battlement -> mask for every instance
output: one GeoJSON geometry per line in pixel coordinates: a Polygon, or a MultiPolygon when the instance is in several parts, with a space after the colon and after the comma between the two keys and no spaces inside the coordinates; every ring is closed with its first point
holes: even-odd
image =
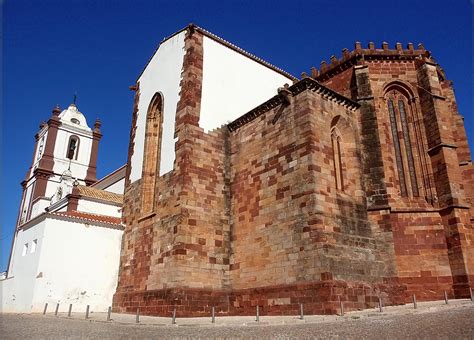
{"type": "MultiPolygon", "coordinates": [[[[434,62],[430,52],[426,50],[423,44],[419,43],[416,49],[413,43],[408,43],[405,49],[403,48],[401,43],[397,42],[394,48],[390,49],[388,42],[383,42],[380,48],[376,48],[374,42],[369,42],[367,48],[363,48],[360,42],[355,42],[353,51],[350,51],[346,48],[342,49],[342,55],[339,59],[333,54],[327,63],[325,59],[321,61],[319,69],[315,67],[311,67],[311,77],[319,81],[323,81],[355,65],[360,64],[361,61],[370,60],[405,60],[422,59],[426,61],[434,62]]],[[[307,76],[305,72],[301,73],[303,78],[307,76]]]]}

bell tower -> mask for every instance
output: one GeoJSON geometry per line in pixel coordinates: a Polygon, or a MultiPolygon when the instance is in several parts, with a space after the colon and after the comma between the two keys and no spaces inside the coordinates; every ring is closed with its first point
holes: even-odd
{"type": "Polygon", "coordinates": [[[62,110],[57,106],[53,109],[49,120],[40,124],[40,130],[35,136],[36,141],[31,165],[22,184],[23,191],[17,223],[17,227],[44,212],[46,208],[64,198],[72,189],[72,182],[84,185],[92,185],[96,180],[96,166],[99,142],[102,136],[100,130],[101,122],[97,119],[92,130],[88,125],[85,117],[78,109],[74,103],[69,105],[67,109],[62,110]]]}

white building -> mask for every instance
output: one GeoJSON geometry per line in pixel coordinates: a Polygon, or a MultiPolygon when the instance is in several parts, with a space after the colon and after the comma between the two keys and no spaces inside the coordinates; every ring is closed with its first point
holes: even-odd
{"type": "Polygon", "coordinates": [[[124,187],[125,166],[100,180],[96,180],[96,165],[100,132],[100,122],[96,121],[93,129],[89,128],[84,115],[72,104],[62,112],[55,107],[47,124],[42,124],[36,138],[33,162],[22,185],[23,193],[7,274],[0,281],[1,312],[41,312],[46,302],[52,307],[59,303],[62,310],[66,310],[72,302],[74,310],[85,310],[85,305],[90,305],[92,311],[105,311],[110,306],[117,282],[121,241],[123,230],[121,219],[122,195],[124,187]]]}

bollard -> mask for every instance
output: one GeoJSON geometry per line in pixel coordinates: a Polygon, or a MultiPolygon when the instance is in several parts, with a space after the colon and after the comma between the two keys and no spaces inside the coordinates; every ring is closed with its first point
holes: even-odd
{"type": "Polygon", "coordinates": [[[303,320],[304,318],[304,314],[303,303],[301,303],[300,306],[300,319],[303,320]]]}
{"type": "Polygon", "coordinates": [[[110,306],[108,307],[107,320],[107,321],[111,321],[111,310],[112,310],[110,306]]]}
{"type": "Polygon", "coordinates": [[[379,297],[379,312],[383,312],[382,300],[380,296],[379,297]]]}
{"type": "Polygon", "coordinates": [[[45,315],[47,311],[48,303],[45,303],[44,312],[43,310],[43,315],[45,315]]]}
{"type": "Polygon", "coordinates": [[[141,322],[139,320],[140,315],[139,312],[139,308],[137,308],[136,313],[136,323],[137,323],[141,322]]]}
{"type": "Polygon", "coordinates": [[[444,291],[445,304],[448,304],[448,296],[446,291],[444,291]]]}
{"type": "Polygon", "coordinates": [[[68,313],[68,317],[71,317],[72,308],[72,304],[70,304],[69,307],[68,313]]]}
{"type": "Polygon", "coordinates": [[[215,308],[213,305],[212,310],[212,323],[215,323],[215,308]]]}
{"type": "Polygon", "coordinates": [[[470,293],[471,301],[474,301],[474,297],[473,292],[471,287],[470,289],[470,293]]]}
{"type": "Polygon", "coordinates": [[[341,316],[344,316],[344,308],[343,303],[340,296],[339,296],[340,312],[341,316]]]}
{"type": "Polygon", "coordinates": [[[256,309],[256,320],[254,321],[259,322],[259,307],[257,304],[256,309]]]}
{"type": "Polygon", "coordinates": [[[57,303],[55,311],[55,316],[57,316],[58,315],[59,303],[57,303]]]}
{"type": "Polygon", "coordinates": [[[89,312],[90,306],[88,305],[87,304],[86,309],[85,319],[88,319],[89,317],[89,312]]]}
{"type": "Polygon", "coordinates": [[[173,311],[172,318],[172,324],[176,324],[176,306],[173,311]]]}
{"type": "Polygon", "coordinates": [[[416,296],[417,295],[413,294],[413,299],[414,309],[417,309],[417,305],[416,296]]]}

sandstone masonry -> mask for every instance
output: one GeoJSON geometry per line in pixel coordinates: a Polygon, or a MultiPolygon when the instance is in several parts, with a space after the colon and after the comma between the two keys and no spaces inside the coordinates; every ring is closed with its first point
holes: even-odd
{"type": "MultiPolygon", "coordinates": [[[[176,306],[178,316],[208,316],[213,305],[221,315],[250,315],[259,305],[262,315],[298,314],[300,303],[304,303],[306,313],[336,313],[341,299],[348,310],[375,306],[380,295],[386,304],[404,304],[415,294],[418,300],[441,299],[445,291],[454,298],[467,297],[474,284],[474,209],[474,170],[462,118],[457,111],[452,84],[424,46],[390,49],[385,42],[380,50],[371,43],[366,50],[357,42],[352,53],[345,48],[341,60],[335,57],[287,87],[281,88],[277,95],[229,124],[206,133],[199,125],[203,71],[203,39],[208,32],[190,25],[186,31],[180,98],[176,109],[174,170],[160,177],[156,158],[161,125],[159,107],[150,105],[147,121],[143,175],[140,180],[126,184],[123,217],[126,226],[123,238],[119,279],[113,307],[116,312],[135,312],[139,306],[142,314],[168,316],[176,306]]],[[[141,91],[139,82],[133,89],[136,93],[129,156],[130,162],[136,126],[136,113],[141,91]]]]}

